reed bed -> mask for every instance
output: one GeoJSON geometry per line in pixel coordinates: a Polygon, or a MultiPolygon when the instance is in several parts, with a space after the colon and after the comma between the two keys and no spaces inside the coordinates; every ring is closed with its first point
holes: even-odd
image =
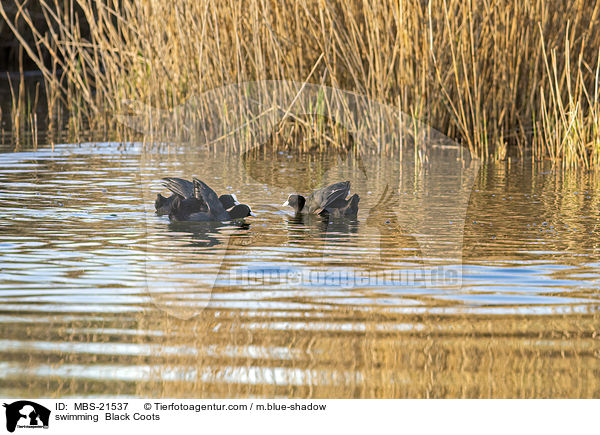
{"type": "MultiPolygon", "coordinates": [[[[179,0],[170,2],[151,0],[38,0],[34,7],[21,0],[11,0],[0,4],[0,13],[25,51],[43,73],[49,118],[54,119],[59,110],[73,129],[119,126],[118,117],[129,113],[151,113],[148,107],[167,112],[206,92],[227,85],[265,80],[292,80],[356,92],[371,100],[398,107],[399,111],[434,128],[465,146],[475,156],[502,160],[510,156],[549,159],[566,168],[600,168],[599,104],[598,99],[600,30],[599,1],[500,0],[496,1],[450,0],[347,1],[305,0],[284,3],[266,0],[251,0],[247,2],[179,0]]],[[[392,145],[377,146],[378,152],[391,152],[392,145]]],[[[330,105],[324,100],[322,110],[326,116],[330,105]]],[[[225,107],[220,124],[230,116],[225,107]]]]}

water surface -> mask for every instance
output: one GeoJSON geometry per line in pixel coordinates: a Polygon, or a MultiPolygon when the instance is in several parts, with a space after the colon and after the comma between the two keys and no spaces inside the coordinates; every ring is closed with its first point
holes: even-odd
{"type": "Polygon", "coordinates": [[[363,156],[362,162],[330,156],[271,155],[263,158],[173,147],[144,148],[141,144],[91,143],[0,154],[0,396],[46,396],[297,397],[600,397],[598,321],[600,267],[598,177],[592,173],[562,173],[544,165],[498,163],[475,168],[441,154],[422,169],[407,159],[363,156]],[[161,188],[161,176],[201,177],[218,192],[233,192],[257,214],[244,222],[219,225],[172,225],[166,216],[155,216],[152,201],[161,188]],[[361,197],[359,219],[341,221],[299,220],[280,205],[290,192],[308,192],[327,183],[348,179],[361,197]]]}

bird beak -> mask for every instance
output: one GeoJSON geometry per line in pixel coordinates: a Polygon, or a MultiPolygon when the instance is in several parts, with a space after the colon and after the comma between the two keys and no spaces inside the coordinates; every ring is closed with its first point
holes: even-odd
{"type": "Polygon", "coordinates": [[[285,201],[282,205],[282,207],[289,206],[289,202],[287,199],[286,202],[285,201]]]}
{"type": "Polygon", "coordinates": [[[250,216],[255,217],[257,217],[255,216],[257,215],[252,212],[250,212],[250,216]]]}
{"type": "Polygon", "coordinates": [[[233,198],[234,202],[235,205],[239,205],[240,203],[238,201],[236,196],[234,195],[236,194],[231,194],[232,198],[233,198]]]}

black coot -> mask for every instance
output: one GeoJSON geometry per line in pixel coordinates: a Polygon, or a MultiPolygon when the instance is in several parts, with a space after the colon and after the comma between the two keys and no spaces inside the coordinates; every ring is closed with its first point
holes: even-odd
{"type": "Polygon", "coordinates": [[[334,218],[341,217],[356,218],[358,211],[358,205],[360,198],[357,194],[352,195],[348,200],[346,198],[350,190],[350,181],[339,182],[315,191],[306,198],[301,195],[291,194],[283,205],[292,207],[296,213],[309,214],[327,215],[334,218]]]}
{"type": "Polygon", "coordinates": [[[170,220],[175,221],[199,222],[222,221],[241,219],[252,215],[250,208],[244,204],[237,204],[228,210],[224,206],[221,200],[211,188],[199,179],[193,177],[193,195],[187,198],[178,197],[173,201],[169,215],[170,220]]]}
{"type": "MultiPolygon", "coordinates": [[[[156,215],[169,215],[177,198],[183,200],[191,198],[195,198],[193,182],[184,179],[173,177],[166,177],[162,179],[163,181],[163,185],[172,192],[172,195],[166,197],[158,193],[155,203],[156,215]]],[[[234,194],[224,194],[218,197],[226,211],[239,204],[234,194]]],[[[201,203],[195,205],[200,208],[200,212],[209,210],[201,197],[197,198],[201,203]]]]}

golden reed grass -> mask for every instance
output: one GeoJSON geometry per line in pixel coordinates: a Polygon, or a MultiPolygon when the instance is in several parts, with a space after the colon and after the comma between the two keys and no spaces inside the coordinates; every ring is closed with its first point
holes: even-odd
{"type": "Polygon", "coordinates": [[[129,100],[164,109],[176,107],[191,96],[228,84],[260,80],[306,80],[356,92],[383,103],[397,105],[403,111],[456,140],[481,158],[532,155],[535,159],[550,158],[566,167],[600,168],[599,104],[598,99],[600,30],[599,1],[503,0],[493,1],[421,0],[350,1],[302,0],[295,2],[252,0],[246,2],[179,0],[165,3],[157,0],[39,0],[36,19],[30,11],[29,1],[16,0],[0,4],[0,12],[27,53],[44,73],[49,113],[54,114],[61,100],[71,127],[110,125],[116,114],[127,113],[129,100]]]}

